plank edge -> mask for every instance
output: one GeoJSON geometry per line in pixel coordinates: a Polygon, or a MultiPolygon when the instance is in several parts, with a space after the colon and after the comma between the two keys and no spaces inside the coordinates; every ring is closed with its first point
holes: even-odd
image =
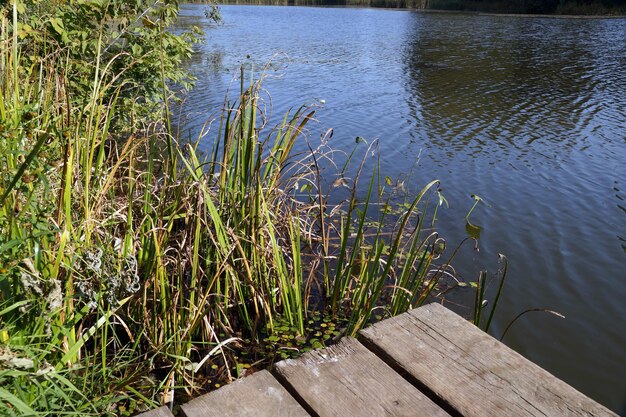
{"type": "MultiPolygon", "coordinates": [[[[461,321],[475,332],[479,332],[484,339],[490,339],[498,344],[507,356],[514,357],[535,371],[556,382],[556,387],[562,387],[576,396],[579,400],[591,403],[592,407],[610,417],[619,417],[615,412],[577,389],[521,354],[474,325],[455,312],[436,302],[434,302],[416,308],[373,325],[359,331],[358,338],[361,343],[389,365],[399,374],[421,391],[439,406],[453,415],[463,415],[452,405],[416,377],[401,363],[395,360],[383,347],[378,345],[375,339],[376,328],[384,324],[393,325],[398,318],[409,315],[412,319],[421,321],[424,314],[441,317],[445,321],[461,321]]],[[[591,409],[580,404],[580,412],[593,413],[591,409]]]]}
{"type": "Polygon", "coordinates": [[[286,378],[286,377],[279,372],[276,365],[286,361],[282,361],[275,364],[272,368],[270,372],[271,374],[278,382],[307,413],[312,417],[320,417],[318,413],[310,406],[286,378]]]}
{"type": "Polygon", "coordinates": [[[379,346],[375,344],[372,340],[368,339],[366,334],[360,331],[358,334],[357,340],[366,348],[390,367],[399,375],[423,394],[429,399],[453,417],[463,417],[463,415],[447,401],[438,395],[425,384],[411,374],[399,363],[379,346]]]}

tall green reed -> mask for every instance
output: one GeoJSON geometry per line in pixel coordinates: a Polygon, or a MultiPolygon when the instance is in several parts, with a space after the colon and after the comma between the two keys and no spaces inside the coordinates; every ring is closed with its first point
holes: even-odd
{"type": "Polygon", "coordinates": [[[157,270],[164,253],[148,254],[152,237],[163,238],[153,231],[160,206],[151,203],[164,195],[158,181],[165,178],[153,162],[156,153],[144,149],[164,136],[158,131],[136,131],[120,142],[121,130],[111,131],[112,121],[119,114],[116,107],[125,84],[118,82],[123,73],[113,71],[121,55],[104,55],[105,45],[99,40],[95,52],[91,88],[87,91],[71,87],[78,81],[67,64],[72,58],[50,38],[30,39],[26,24],[18,19],[20,4],[13,2],[2,10],[1,124],[0,235],[0,347],[7,356],[28,364],[25,370],[1,367],[0,379],[14,390],[1,392],[11,408],[28,414],[32,409],[44,413],[63,411],[99,415],[117,401],[124,402],[131,395],[148,403],[157,400],[158,383],[152,389],[136,388],[138,378],[152,371],[148,366],[136,366],[149,358],[166,356],[170,358],[181,351],[175,337],[182,331],[175,323],[157,324],[166,328],[157,344],[148,343],[143,329],[144,311],[132,317],[128,295],[136,294],[146,271],[157,270]],[[35,60],[30,54],[40,49],[53,51],[35,60]],[[137,207],[134,200],[144,195],[145,206],[137,207]],[[103,383],[115,376],[115,384],[103,383]]]}

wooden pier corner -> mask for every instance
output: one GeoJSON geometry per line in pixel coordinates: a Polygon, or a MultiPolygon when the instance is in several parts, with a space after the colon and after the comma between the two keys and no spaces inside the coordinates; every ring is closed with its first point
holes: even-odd
{"type": "MultiPolygon", "coordinates": [[[[439,304],[433,303],[375,324],[359,332],[358,339],[346,337],[336,345],[277,363],[272,372],[260,371],[181,406],[184,417],[206,417],[251,416],[260,417],[295,416],[343,417],[382,416],[543,416],[618,416],[439,304]]],[[[166,406],[137,417],[173,417],[166,406]]]]}

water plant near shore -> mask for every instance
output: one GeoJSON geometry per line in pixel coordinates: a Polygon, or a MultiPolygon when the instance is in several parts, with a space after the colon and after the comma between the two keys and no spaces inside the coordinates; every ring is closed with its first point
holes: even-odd
{"type": "Polygon", "coordinates": [[[211,379],[227,382],[248,366],[268,365],[271,360],[319,346],[343,334],[353,334],[372,320],[371,316],[393,315],[425,302],[447,270],[450,260],[441,261],[444,240],[426,226],[442,201],[437,181],[429,182],[413,200],[396,207],[392,201],[392,182],[374,169],[363,201],[356,197],[364,161],[351,178],[344,167],[334,187],[322,188],[319,162],[332,154],[313,145],[309,154],[294,155],[292,149],[314,116],[314,109],[303,107],[285,115],[279,126],[269,127],[259,106],[260,82],[241,82],[240,94],[225,107],[212,153],[202,156],[194,143],[182,143],[170,133],[169,83],[185,79],[175,63],[191,50],[185,40],[163,31],[176,12],[167,1],[165,10],[144,2],[129,10],[121,3],[88,2],[88,26],[97,36],[70,29],[67,19],[78,14],[71,4],[52,12],[40,2],[12,3],[2,10],[0,73],[0,371],[0,413],[8,415],[58,414],[125,415],[162,403],[172,403],[174,393],[185,398],[211,379]],[[121,46],[120,35],[105,39],[105,28],[121,19],[129,20],[122,30],[133,35],[121,46]],[[344,203],[331,207],[327,203],[329,193],[348,185],[344,203]],[[38,27],[32,17],[21,19],[25,7],[49,17],[38,27]],[[263,349],[251,364],[235,356],[263,349]],[[152,71],[146,84],[139,86],[145,72],[152,71]],[[160,46],[148,52],[148,39],[160,46]]]}

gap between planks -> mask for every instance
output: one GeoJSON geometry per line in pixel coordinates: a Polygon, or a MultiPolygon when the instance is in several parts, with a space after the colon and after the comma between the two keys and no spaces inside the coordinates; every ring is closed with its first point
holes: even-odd
{"type": "MultiPolygon", "coordinates": [[[[375,324],[359,332],[359,341],[346,337],[337,344],[320,351],[308,352],[298,359],[282,361],[275,365],[274,376],[266,371],[261,371],[189,402],[181,407],[186,417],[273,416],[315,417],[377,415],[416,416],[445,415],[474,417],[481,416],[618,416],[582,394],[439,304],[430,304],[375,324]]],[[[172,417],[166,406],[136,417],[172,417]]]]}

